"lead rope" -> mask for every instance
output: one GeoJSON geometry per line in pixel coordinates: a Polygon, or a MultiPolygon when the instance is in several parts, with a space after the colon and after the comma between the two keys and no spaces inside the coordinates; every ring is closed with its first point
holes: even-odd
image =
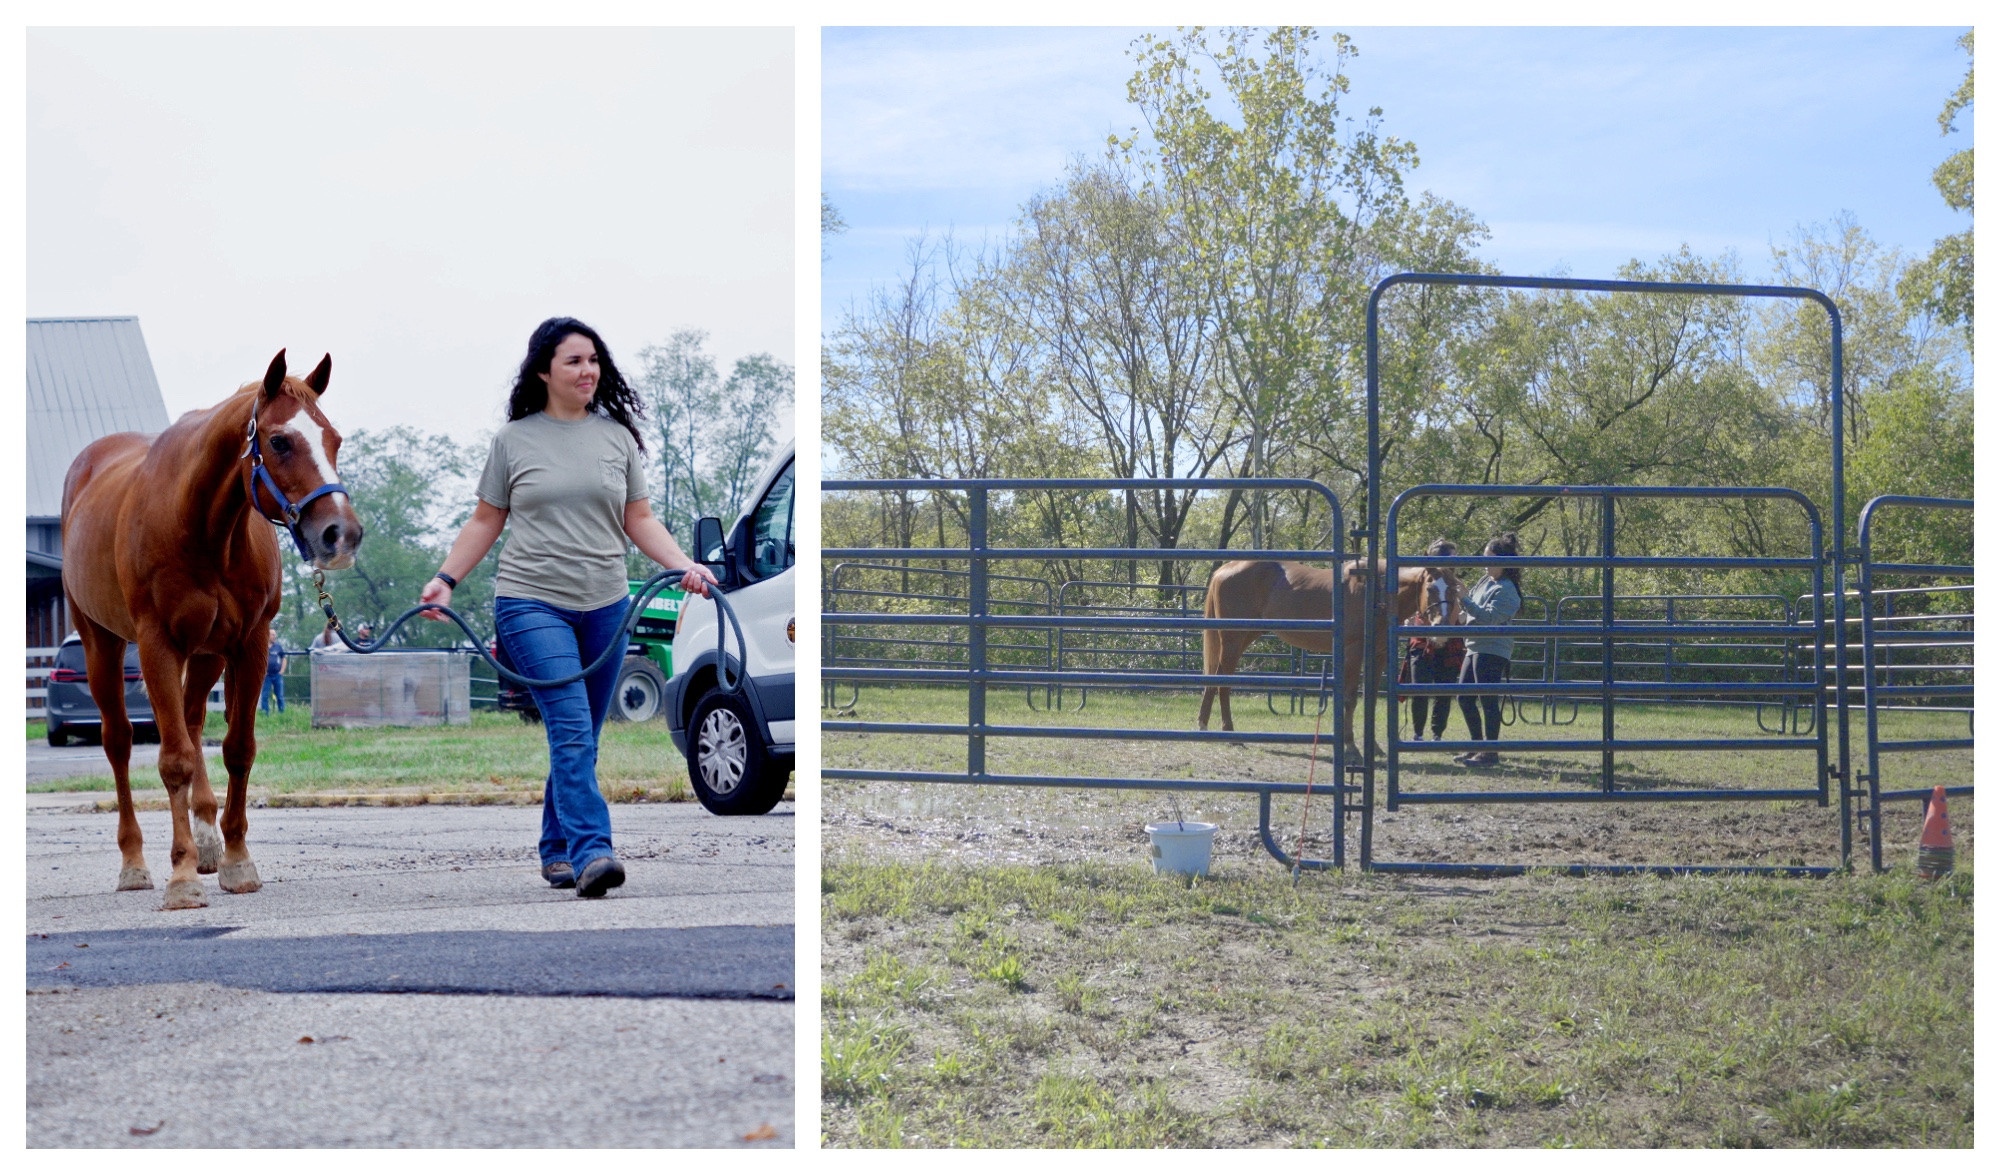
{"type": "MultiPolygon", "coordinates": [[[[619,631],[620,639],[610,642],[593,663],[572,676],[545,680],[529,678],[504,667],[487,651],[486,644],[459,614],[447,606],[418,604],[399,615],[381,636],[364,647],[349,639],[335,611],[333,600],[326,589],[324,569],[314,569],[313,579],[318,601],[333,630],[350,651],[363,654],[379,652],[404,624],[423,611],[442,611],[474,642],[476,652],[502,677],[530,689],[554,688],[580,681],[606,664],[614,653],[621,656],[644,605],[683,577],[682,570],[663,570],[647,580],[632,597],[619,631]]],[[[747,665],[747,651],[742,628],[719,586],[710,595],[718,610],[717,671],[719,688],[726,693],[740,692],[747,665]],[[738,653],[738,670],[732,674],[728,666],[727,637],[732,630],[735,634],[738,653]]]]}
{"type": "Polygon", "coordinates": [[[1310,803],[1316,776],[1317,748],[1324,716],[1328,708],[1326,687],[1333,660],[1330,656],[1323,666],[1321,687],[1319,696],[1320,704],[1316,713],[1314,733],[1309,752],[1309,768],[1302,808],[1301,824],[1292,870],[1295,889],[1302,877],[1305,839],[1309,819],[1310,803]]]}

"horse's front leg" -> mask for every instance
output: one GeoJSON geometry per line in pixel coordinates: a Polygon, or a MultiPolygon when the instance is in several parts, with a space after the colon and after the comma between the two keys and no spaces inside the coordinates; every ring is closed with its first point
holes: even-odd
{"type": "Polygon", "coordinates": [[[223,747],[223,759],[229,778],[227,800],[221,823],[223,846],[219,882],[227,893],[247,893],[259,891],[262,883],[246,847],[248,778],[257,753],[254,727],[267,653],[260,646],[253,657],[246,653],[236,658],[228,674],[225,693],[228,725],[223,747]]]}
{"type": "Polygon", "coordinates": [[[202,908],[207,905],[205,891],[197,872],[198,853],[191,826],[190,809],[192,786],[202,767],[198,736],[190,733],[186,719],[183,660],[162,635],[142,634],[140,642],[141,671],[152,701],[160,738],[159,773],[168,795],[172,822],[171,872],[162,909],[202,908]]]}
{"type": "Polygon", "coordinates": [[[121,853],[121,869],[116,887],[118,891],[152,889],[154,884],[143,857],[143,839],[130,789],[129,764],[134,731],[125,706],[124,660],[127,641],[85,618],[72,601],[70,613],[78,618],[78,629],[85,647],[88,687],[100,713],[101,744],[113,774],[118,806],[117,842],[121,853]]]}
{"type": "MultiPolygon", "coordinates": [[[[207,773],[205,751],[196,757],[196,770],[191,789],[191,818],[197,853],[197,872],[203,874],[216,873],[224,849],[217,823],[217,805],[207,773]]],[[[207,713],[207,700],[210,691],[223,672],[224,659],[214,654],[197,654],[188,659],[185,674],[184,718],[197,750],[201,751],[207,713]]]]}

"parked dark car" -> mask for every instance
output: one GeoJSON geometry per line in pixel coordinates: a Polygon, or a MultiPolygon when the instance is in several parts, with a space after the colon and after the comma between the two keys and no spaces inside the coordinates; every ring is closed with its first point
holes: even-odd
{"type": "MultiPolygon", "coordinates": [[[[79,637],[72,633],[58,648],[55,663],[47,683],[47,738],[50,746],[67,746],[74,738],[93,743],[101,741],[101,715],[90,692],[85,665],[85,653],[79,637]]],[[[125,704],[128,718],[133,722],[135,741],[159,742],[159,734],[139,667],[139,652],[137,644],[128,644],[124,666],[125,704]]]]}

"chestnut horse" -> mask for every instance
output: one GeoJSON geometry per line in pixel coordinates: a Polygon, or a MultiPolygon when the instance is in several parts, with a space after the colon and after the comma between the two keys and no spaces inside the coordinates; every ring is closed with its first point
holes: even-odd
{"type": "Polygon", "coordinates": [[[85,653],[89,688],[102,716],[102,743],[116,783],[122,863],[117,890],[151,889],[128,779],[132,727],[124,706],[123,664],[127,642],[138,641],[141,671],[160,735],[159,771],[172,808],[172,868],[163,908],[196,908],[208,904],[198,873],[217,872],[224,891],[248,894],[261,886],[245,844],[247,784],[255,753],[254,723],[265,670],[271,621],[280,605],[280,547],[271,522],[291,527],[293,541],[316,568],[351,566],[363,530],[334,471],[341,438],[316,405],[329,380],[330,355],[303,381],[288,376],[282,349],[260,382],[248,384],[216,407],[187,413],[157,437],[125,432],[99,438],[77,455],[65,480],[62,519],[64,588],[85,653]],[[200,743],[208,693],[225,672],[227,728],[222,754],[229,778],[227,805],[219,822],[200,743]]]}
{"type": "MultiPolygon", "coordinates": [[[[1226,562],[1209,579],[1205,608],[1206,618],[1320,622],[1314,628],[1271,630],[1286,643],[1314,654],[1331,652],[1332,568],[1301,563],[1260,560],[1226,562]]],[[[1364,581],[1358,560],[1343,565],[1346,632],[1342,679],[1345,702],[1340,733],[1351,751],[1355,748],[1352,732],[1364,656],[1364,581]]],[[[1397,625],[1422,612],[1436,582],[1445,586],[1443,616],[1459,617],[1461,586],[1449,569],[1411,566],[1399,570],[1394,612],[1397,625]]],[[[1235,673],[1243,653],[1266,632],[1252,629],[1203,630],[1204,674],[1226,675],[1235,673]]],[[[1233,731],[1229,686],[1209,686],[1203,690],[1198,727],[1207,730],[1213,701],[1220,696],[1222,730],[1233,731]]],[[[1378,671],[1393,668],[1397,660],[1391,656],[1386,619],[1378,631],[1378,671]]]]}

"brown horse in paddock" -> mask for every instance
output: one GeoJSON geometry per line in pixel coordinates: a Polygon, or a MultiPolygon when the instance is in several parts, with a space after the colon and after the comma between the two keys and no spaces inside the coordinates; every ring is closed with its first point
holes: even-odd
{"type": "Polygon", "coordinates": [[[261,381],[248,384],[216,407],[187,413],[157,437],[125,432],[97,439],[76,457],[65,480],[62,520],[64,588],[85,653],[89,687],[102,717],[102,744],[116,781],[122,863],[117,890],[151,889],[128,779],[132,727],[124,707],[123,664],[127,642],[138,641],[141,670],[160,734],[159,771],[170,801],[173,836],[166,910],[207,905],[199,873],[217,872],[224,891],[248,894],[261,886],[245,844],[247,784],[255,753],[254,723],[265,669],[271,621],[280,605],[280,547],[271,521],[292,527],[292,539],[318,569],[351,566],[363,530],[334,472],[341,437],[317,407],[330,375],[330,355],[303,381],[288,376],[282,349],[261,381]],[[222,754],[229,778],[227,805],[219,822],[200,744],[208,693],[226,671],[227,732],[222,754]]]}
{"type": "MultiPolygon", "coordinates": [[[[1208,629],[1203,632],[1204,674],[1232,675],[1248,647],[1269,630],[1289,645],[1314,653],[1331,653],[1332,568],[1301,563],[1261,560],[1225,562],[1210,575],[1204,615],[1209,618],[1320,622],[1318,627],[1286,630],[1208,629]]],[[[1347,622],[1342,678],[1345,703],[1340,732],[1350,750],[1355,749],[1352,731],[1364,657],[1363,624],[1365,583],[1359,560],[1343,564],[1344,612],[1347,622]]],[[[1395,623],[1402,624],[1425,610],[1435,582],[1445,587],[1444,618],[1459,617],[1461,585],[1450,569],[1408,565],[1399,570],[1394,612],[1395,623]]],[[[1233,731],[1229,686],[1209,686],[1203,690],[1198,727],[1207,730],[1213,701],[1220,696],[1222,730],[1233,731]]],[[[1394,670],[1386,615],[1378,631],[1378,669],[1394,670]]]]}

